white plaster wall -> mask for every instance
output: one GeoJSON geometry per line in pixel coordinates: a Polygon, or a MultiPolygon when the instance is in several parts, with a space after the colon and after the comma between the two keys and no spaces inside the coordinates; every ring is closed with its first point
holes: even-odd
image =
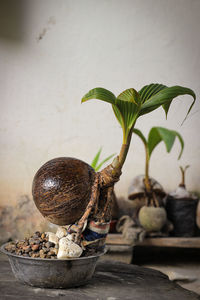
{"type": "MultiPolygon", "coordinates": [[[[159,82],[170,86],[178,84],[192,88],[197,93],[197,101],[187,121],[181,127],[181,123],[192,100],[189,96],[178,98],[172,106],[167,121],[161,108],[139,120],[137,125],[146,135],[152,126],[162,126],[177,130],[181,133],[185,141],[185,150],[180,163],[177,159],[180,147],[177,142],[170,155],[166,155],[164,145],[160,145],[152,156],[150,174],[160,181],[168,191],[178,186],[180,176],[178,166],[188,164],[192,165],[187,174],[187,185],[190,190],[199,190],[200,170],[200,141],[199,137],[200,119],[199,105],[200,93],[200,0],[83,0],[72,1],[66,0],[46,0],[24,1],[20,0],[18,9],[21,14],[19,28],[15,28],[15,24],[9,24],[9,19],[4,20],[7,27],[4,34],[0,34],[0,102],[1,106],[0,123],[0,200],[2,204],[13,203],[22,194],[31,194],[31,185],[34,174],[41,165],[50,159],[61,156],[72,156],[90,162],[100,146],[103,146],[103,156],[119,152],[122,138],[121,131],[109,105],[97,101],[80,104],[81,98],[89,89],[99,86],[109,89],[117,95],[126,88],[134,87],[139,90],[143,85],[153,82],[159,82]]],[[[126,196],[129,183],[133,177],[144,172],[144,155],[143,144],[134,136],[121,180],[116,186],[117,194],[126,196]]]]}

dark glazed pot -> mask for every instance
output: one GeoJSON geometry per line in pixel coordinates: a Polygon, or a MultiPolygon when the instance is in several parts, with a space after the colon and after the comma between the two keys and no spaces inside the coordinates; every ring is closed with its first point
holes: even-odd
{"type": "Polygon", "coordinates": [[[80,160],[68,157],[62,157],[53,159],[44,164],[37,172],[34,178],[32,188],[33,198],[37,208],[46,219],[51,222],[58,225],[65,225],[72,224],[79,220],[85,210],[90,198],[92,184],[93,184],[95,172],[91,166],[80,160]]]}
{"type": "Polygon", "coordinates": [[[1,251],[8,256],[11,266],[13,272],[16,278],[23,283],[32,286],[43,288],[67,288],[84,285],[90,280],[93,274],[95,269],[96,263],[99,257],[105,253],[105,251],[93,256],[79,258],[69,259],[45,259],[26,257],[15,255],[5,250],[6,243],[1,247],[1,251]]]}

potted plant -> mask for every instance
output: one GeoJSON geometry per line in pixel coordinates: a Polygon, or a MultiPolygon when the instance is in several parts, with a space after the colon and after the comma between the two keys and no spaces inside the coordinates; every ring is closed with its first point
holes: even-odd
{"type": "MultiPolygon", "coordinates": [[[[64,278],[55,277],[54,272],[49,271],[45,283],[40,275],[42,272],[38,271],[38,264],[35,265],[35,272],[30,272],[30,277],[37,273],[37,281],[35,276],[32,281],[33,286],[38,283],[48,286],[49,281],[51,287],[60,287],[84,284],[86,282],[85,275],[88,268],[83,267],[82,263],[85,257],[70,258],[70,253],[75,252],[81,255],[81,251],[72,251],[68,246],[72,247],[76,250],[81,247],[82,243],[85,239],[84,233],[91,221],[95,223],[97,233],[92,230],[103,244],[97,243],[96,249],[103,245],[106,235],[106,225],[104,229],[104,234],[99,236],[98,224],[102,225],[109,224],[111,216],[111,207],[113,190],[115,183],[119,180],[122,168],[126,159],[131,140],[133,129],[138,118],[162,106],[167,114],[172,100],[177,96],[186,94],[191,95],[194,99],[187,113],[189,113],[195,101],[196,95],[191,89],[179,86],[168,87],[161,84],[152,84],[144,86],[139,92],[132,88],[126,90],[117,97],[111,92],[102,88],[96,88],[91,90],[83,97],[82,103],[92,99],[98,99],[110,103],[123,131],[123,141],[119,155],[115,158],[111,164],[99,172],[95,172],[91,166],[84,162],[75,158],[63,157],[57,158],[48,162],[41,167],[36,174],[33,181],[33,199],[38,209],[44,217],[54,224],[61,225],[68,225],[68,236],[66,242],[61,244],[69,255],[64,261],[60,259],[53,260],[54,266],[58,265],[58,273],[60,267],[65,265],[72,272],[73,267],[77,276],[69,276],[74,278],[75,282],[70,284],[66,282],[60,286],[54,282],[64,278]],[[83,278],[81,282],[77,281],[79,277],[83,278]]],[[[18,268],[16,277],[22,276],[27,279],[28,275],[18,268]]],[[[96,259],[90,270],[90,278],[95,267],[96,259]]],[[[33,266],[33,260],[38,260],[34,257],[29,264],[33,266]]],[[[44,262],[47,266],[49,262],[47,258],[44,262]]]]}
{"type": "Polygon", "coordinates": [[[184,146],[184,142],[180,134],[176,131],[161,127],[153,127],[149,132],[147,140],[139,129],[133,129],[133,132],[140,138],[144,145],[145,151],[145,175],[137,176],[133,181],[129,189],[129,199],[132,200],[138,199],[142,203],[138,206],[139,214],[139,219],[140,223],[145,230],[150,232],[155,231],[161,231],[162,227],[166,224],[167,218],[162,199],[166,195],[161,185],[154,179],[149,177],[149,171],[150,159],[154,150],[162,141],[165,143],[166,149],[169,154],[174,144],[176,136],[180,142],[181,150],[178,158],[179,160],[181,156],[183,151],[184,146]]]}
{"type": "Polygon", "coordinates": [[[187,94],[192,96],[194,100],[190,106],[187,115],[190,111],[195,101],[196,97],[194,93],[191,89],[179,86],[168,87],[161,84],[151,84],[145,86],[138,92],[133,88],[125,90],[117,97],[111,92],[103,88],[97,88],[90,90],[82,99],[82,103],[92,99],[97,99],[111,104],[116,117],[122,127],[123,135],[123,141],[119,155],[114,159],[112,163],[102,170],[96,173],[89,165],[77,159],[65,158],[59,158],[46,163],[37,173],[34,179],[33,186],[33,196],[37,207],[42,214],[53,223],[60,225],[64,225],[77,222],[77,230],[74,242],[80,245],[81,241],[81,237],[84,225],[89,216],[93,219],[100,223],[110,222],[110,211],[111,197],[115,183],[119,180],[124,163],[126,159],[132,136],[134,126],[138,118],[162,106],[167,116],[170,105],[173,99],[178,96],[187,94]],[[55,178],[56,173],[60,175],[59,180],[56,178],[55,182],[49,180],[50,177],[55,178]],[[44,181],[51,184],[44,185],[44,181]]]}
{"type": "Polygon", "coordinates": [[[166,205],[167,214],[169,219],[173,224],[174,227],[171,233],[172,236],[181,237],[192,237],[197,235],[198,230],[196,222],[197,206],[199,200],[197,196],[189,192],[186,188],[185,179],[185,175],[186,171],[189,167],[188,165],[184,168],[180,165],[181,177],[181,181],[179,185],[176,190],[172,192],[167,196],[166,205]]]}

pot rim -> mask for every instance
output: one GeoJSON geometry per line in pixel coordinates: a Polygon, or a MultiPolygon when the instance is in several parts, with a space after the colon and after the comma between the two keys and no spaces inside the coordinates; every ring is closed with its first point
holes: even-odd
{"type": "Polygon", "coordinates": [[[2,244],[0,248],[0,252],[1,252],[9,256],[18,258],[22,259],[26,259],[36,261],[49,261],[53,262],[64,261],[76,261],[90,259],[102,256],[103,255],[107,252],[107,250],[106,248],[102,251],[97,252],[95,255],[88,256],[84,257],[72,258],[55,259],[47,258],[37,258],[21,256],[16,254],[14,254],[6,250],[5,251],[5,246],[11,243],[9,242],[2,244]]]}

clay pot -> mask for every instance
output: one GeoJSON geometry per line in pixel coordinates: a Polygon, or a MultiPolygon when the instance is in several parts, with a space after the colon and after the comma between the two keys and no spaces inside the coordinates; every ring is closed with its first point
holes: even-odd
{"type": "Polygon", "coordinates": [[[167,221],[167,217],[165,209],[162,207],[158,207],[144,206],[140,209],[139,214],[139,221],[142,227],[148,232],[157,232],[161,231],[161,230],[166,223],[167,221]]]}
{"type": "Polygon", "coordinates": [[[89,201],[95,173],[94,169],[86,163],[78,159],[67,157],[62,157],[53,159],[44,164],[37,172],[34,178],[32,188],[33,198],[37,208],[46,219],[51,222],[58,225],[66,225],[74,223],[81,217],[84,212],[89,201]]]}

